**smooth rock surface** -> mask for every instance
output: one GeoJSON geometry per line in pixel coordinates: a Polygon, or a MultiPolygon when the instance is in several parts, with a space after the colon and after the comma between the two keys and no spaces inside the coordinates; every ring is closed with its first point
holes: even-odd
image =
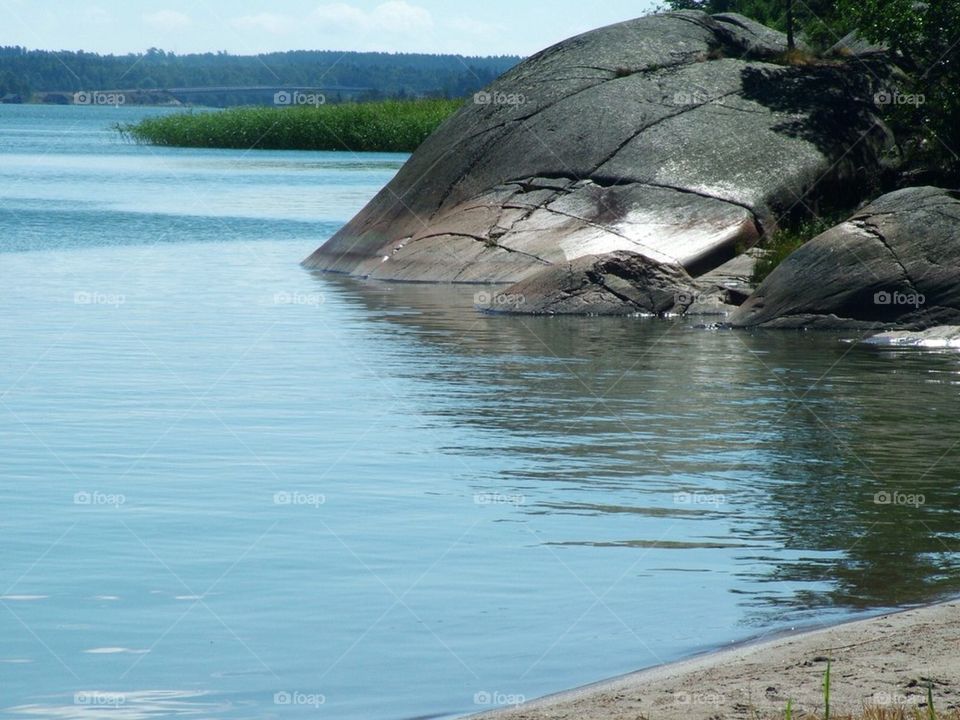
{"type": "Polygon", "coordinates": [[[717,267],[775,227],[778,216],[801,203],[811,206],[846,189],[856,197],[860,180],[880,170],[892,145],[890,133],[873,112],[874,75],[858,62],[845,67],[787,67],[766,62],[786,49],[785,36],[737,15],[685,11],[645,17],[592,31],[544,50],[510,71],[446,122],[413,155],[394,180],[347,225],[304,263],[311,268],[388,280],[489,283],[518,282],[551,266],[565,266],[581,257],[628,251],[686,269],[694,277],[717,267]]]}
{"type": "Polygon", "coordinates": [[[960,193],[931,187],[906,188],[883,196],[846,221],[802,246],[773,271],[748,300],[730,318],[730,325],[790,328],[863,328],[921,330],[938,325],[960,324],[960,193]]]}

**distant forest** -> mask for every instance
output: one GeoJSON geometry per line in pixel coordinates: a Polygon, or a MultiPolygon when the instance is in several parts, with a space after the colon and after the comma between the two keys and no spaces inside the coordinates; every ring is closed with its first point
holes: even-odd
{"type": "MultiPolygon", "coordinates": [[[[59,52],[32,50],[16,46],[0,48],[0,97],[18,96],[26,102],[30,99],[54,101],[44,95],[53,92],[72,93],[84,91],[139,90],[147,97],[151,91],[188,87],[241,87],[260,86],[332,88],[328,100],[434,97],[465,97],[481,89],[520,61],[519,56],[465,57],[453,55],[319,51],[292,51],[249,56],[213,53],[179,55],[152,48],[145,53],[119,56],[79,52],[59,52]]],[[[205,104],[232,105],[264,102],[263,94],[234,93],[204,97],[205,104]]]]}

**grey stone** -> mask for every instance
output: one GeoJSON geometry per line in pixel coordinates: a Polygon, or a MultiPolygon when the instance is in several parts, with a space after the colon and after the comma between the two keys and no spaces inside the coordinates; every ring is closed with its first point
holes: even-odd
{"type": "Polygon", "coordinates": [[[882,333],[869,337],[864,342],[871,345],[886,346],[897,348],[960,349],[960,326],[937,326],[921,331],[894,331],[882,333]]]}
{"type": "Polygon", "coordinates": [[[789,256],[730,318],[731,325],[791,328],[861,328],[921,330],[938,325],[960,324],[960,194],[931,186],[903,189],[880,197],[845,222],[820,235],[789,256]]]}
{"type": "Polygon", "coordinates": [[[686,11],[645,17],[586,33],[544,50],[517,66],[447,121],[412,156],[395,178],[348,224],[304,262],[310,268],[387,280],[513,284],[553,266],[565,268],[581,257],[631,251],[667,265],[680,265],[695,277],[716,268],[775,228],[778,216],[802,202],[810,206],[846,191],[858,199],[858,185],[883,167],[893,140],[872,106],[874,76],[859,63],[844,67],[787,67],[763,61],[786,48],[783,35],[738,16],[686,11]]]}
{"type": "Polygon", "coordinates": [[[621,251],[601,256],[590,255],[545,268],[494,296],[487,310],[504,313],[542,315],[659,315],[682,311],[696,300],[698,291],[694,281],[680,266],[656,262],[638,253],[621,251]]]}

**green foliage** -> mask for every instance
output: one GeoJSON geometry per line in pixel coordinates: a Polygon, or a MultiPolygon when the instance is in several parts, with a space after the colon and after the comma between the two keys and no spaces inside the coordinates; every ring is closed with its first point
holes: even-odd
{"type": "Polygon", "coordinates": [[[828,658],[823,680],[824,708],[824,720],[830,720],[830,705],[831,683],[831,662],[828,658]]]}
{"type": "Polygon", "coordinates": [[[778,266],[790,255],[809,241],[835,225],[839,220],[839,216],[832,216],[825,218],[811,218],[794,225],[782,229],[773,234],[763,247],[764,253],[758,260],[755,266],[751,280],[752,283],[758,285],[778,266]]]}
{"type": "Polygon", "coordinates": [[[370,151],[375,152],[411,152],[448,117],[463,105],[460,100],[419,100],[276,108],[258,107],[235,108],[214,112],[191,112],[146,119],[134,125],[117,126],[118,130],[138,142],[184,147],[370,151]]]}
{"type": "MultiPolygon", "coordinates": [[[[667,0],[667,7],[672,10],[697,9],[710,13],[737,12],[764,24],[786,32],[787,20],[787,0],[667,0]]],[[[836,20],[833,0],[795,0],[794,5],[795,21],[799,34],[817,46],[833,44],[839,38],[834,27],[836,20]]]]}
{"type": "MultiPolygon", "coordinates": [[[[465,97],[481,89],[519,62],[520,57],[466,57],[447,55],[362,52],[300,51],[280,52],[251,56],[237,56],[221,52],[179,55],[152,48],[145,53],[119,56],[80,52],[30,50],[18,47],[0,47],[0,93],[63,92],[198,87],[251,87],[256,86],[325,88],[328,97],[342,91],[344,98],[465,97]]],[[[251,104],[262,101],[264,94],[233,92],[222,96],[205,96],[206,104],[219,105],[251,104]]]]}
{"type": "Polygon", "coordinates": [[[910,76],[899,94],[891,96],[886,108],[888,117],[898,132],[915,136],[913,147],[908,147],[916,161],[931,167],[939,167],[949,174],[960,174],[960,46],[957,42],[957,29],[960,25],[960,0],[939,0],[919,3],[914,0],[838,0],[838,11],[848,25],[859,28],[864,37],[874,42],[887,44],[892,50],[895,60],[910,76]]]}
{"type": "MultiPolygon", "coordinates": [[[[890,47],[894,59],[906,73],[906,80],[896,93],[884,94],[880,109],[894,129],[915,166],[938,169],[941,175],[953,178],[960,176],[960,46],[957,40],[957,30],[960,26],[960,0],[939,0],[924,2],[913,0],[804,0],[794,2],[799,36],[815,49],[826,49],[855,28],[867,40],[890,47]]],[[[699,9],[708,12],[738,12],[770,26],[784,30],[787,0],[667,0],[668,9],[699,9]]]]}

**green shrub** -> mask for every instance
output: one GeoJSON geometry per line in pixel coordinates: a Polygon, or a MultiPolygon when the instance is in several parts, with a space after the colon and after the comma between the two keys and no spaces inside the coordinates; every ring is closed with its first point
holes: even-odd
{"type": "Polygon", "coordinates": [[[776,232],[762,246],[763,253],[759,258],[754,268],[751,282],[758,285],[778,266],[790,255],[807,242],[835,225],[842,220],[838,217],[832,216],[827,218],[810,218],[792,226],[784,228],[776,232]]]}

